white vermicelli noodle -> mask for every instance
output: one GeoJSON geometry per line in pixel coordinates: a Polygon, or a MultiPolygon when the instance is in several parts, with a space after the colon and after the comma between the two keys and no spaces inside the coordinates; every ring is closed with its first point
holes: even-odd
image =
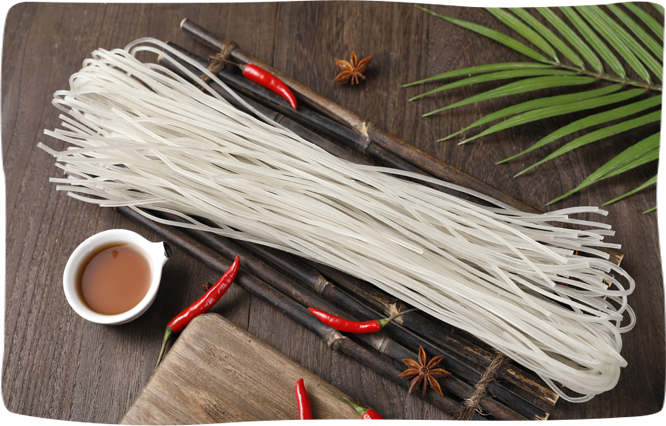
{"type": "MultiPolygon", "coordinates": [[[[569,401],[582,402],[614,387],[626,362],[621,355],[621,333],[631,330],[636,318],[627,301],[635,282],[600,249],[620,247],[602,240],[613,233],[607,224],[569,218],[579,213],[607,213],[594,207],[577,207],[541,214],[525,213],[474,192],[441,181],[397,170],[354,164],[331,155],[273,122],[263,122],[233,107],[191,72],[206,93],[159,65],[143,63],[135,58],[136,52],[147,51],[187,59],[158,40],[144,38],[133,42],[124,49],[98,50],[70,80],[70,89],[55,92],[53,104],[64,112],[62,128],[44,133],[72,145],[60,153],[42,144],[38,145],[56,157],[58,166],[81,179],[50,179],[74,198],[104,206],[128,206],[147,216],[140,208],[175,213],[191,221],[187,224],[152,218],[164,223],[194,228],[273,247],[317,261],[361,278],[427,313],[472,334],[538,374],[553,390],[569,401]],[[406,176],[454,188],[493,203],[496,207],[477,204],[392,175],[406,176]],[[220,227],[211,227],[192,220],[189,215],[208,218],[220,227]],[[562,392],[556,382],[581,395],[573,397],[562,392]],[[556,222],[574,225],[562,229],[556,222]]],[[[224,84],[197,64],[192,64],[224,88],[224,84]]]]}

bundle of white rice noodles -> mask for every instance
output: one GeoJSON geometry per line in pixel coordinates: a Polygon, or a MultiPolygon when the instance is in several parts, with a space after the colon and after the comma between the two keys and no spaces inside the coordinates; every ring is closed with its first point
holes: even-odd
{"type": "MultiPolygon", "coordinates": [[[[136,52],[147,51],[188,60],[158,40],[142,38],[113,51],[97,50],[70,79],[70,89],[56,92],[52,103],[62,111],[62,129],[44,132],[71,145],[62,153],[39,144],[57,159],[57,166],[82,178],[51,178],[72,197],[102,206],[128,206],[146,215],[140,208],[208,218],[220,227],[212,228],[192,220],[186,225],[154,218],[162,223],[199,229],[276,248],[331,266],[365,280],[429,314],[478,337],[537,374],[566,400],[582,402],[614,387],[626,362],[621,355],[621,334],[633,328],[635,317],[627,302],[635,282],[599,248],[620,248],[602,240],[613,233],[606,224],[569,218],[580,213],[607,214],[595,207],[577,207],[541,214],[524,213],[476,193],[465,191],[494,204],[494,208],[477,204],[392,175],[409,176],[466,191],[441,181],[392,169],[354,164],[334,157],[273,122],[264,122],[236,109],[191,73],[205,92],[161,66],[136,60],[136,52]],[[579,395],[564,394],[554,382],[558,382],[579,395]],[[555,226],[556,221],[575,226],[555,226]]],[[[227,86],[203,68],[191,63],[223,88],[227,86]]]]}

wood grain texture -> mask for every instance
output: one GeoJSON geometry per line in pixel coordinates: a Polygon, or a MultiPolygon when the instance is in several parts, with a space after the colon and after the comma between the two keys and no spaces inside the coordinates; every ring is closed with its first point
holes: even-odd
{"type": "Polygon", "coordinates": [[[205,314],[192,321],[180,336],[130,409],[119,423],[124,424],[195,424],[274,420],[298,420],[298,414],[294,388],[297,381],[302,377],[311,402],[313,417],[317,419],[360,419],[357,412],[317,386],[325,386],[331,391],[345,398],[350,398],[283,354],[218,314],[205,314]]]}
{"type": "MultiPolygon", "coordinates": [[[[452,90],[413,102],[407,100],[423,90],[417,87],[403,89],[400,85],[442,72],[480,64],[525,60],[517,53],[416,9],[412,4],[368,2],[301,2],[241,4],[115,4],[19,3],[9,11],[5,25],[2,62],[2,148],[6,190],[6,299],[2,390],[5,406],[14,413],[65,420],[118,423],[150,378],[166,322],[202,294],[201,284],[217,279],[214,272],[180,252],[165,265],[161,290],[151,308],[138,320],[122,326],[103,326],[85,322],[70,310],[60,286],[65,262],[75,247],[93,233],[112,228],[129,228],[156,242],[156,236],[110,210],[84,204],[56,191],[47,178],[58,175],[52,157],[35,147],[41,141],[60,150],[64,145],[44,136],[42,131],[59,127],[58,111],[49,104],[54,91],[68,88],[68,80],[94,48],[121,48],[137,37],[149,36],[170,40],[204,57],[212,52],[183,34],[177,25],[186,16],[227,40],[235,40],[245,51],[417,147],[537,208],[578,184],[589,173],[657,128],[649,126],[593,144],[544,164],[515,180],[511,176],[557,148],[543,148],[499,167],[494,163],[522,150],[573,118],[567,116],[510,129],[459,147],[456,142],[436,143],[437,139],[461,129],[488,112],[542,95],[560,93],[555,90],[490,101],[449,110],[425,119],[420,115],[496,84],[452,90]],[[360,86],[341,86],[331,81],[337,73],[333,58],[347,59],[354,49],[359,56],[375,55],[360,86]]],[[[623,264],[638,284],[629,302],[639,316],[636,328],[623,336],[623,355],[629,363],[616,388],[584,404],[557,403],[550,419],[617,417],[644,415],[660,411],[664,400],[664,296],[656,214],[640,215],[655,204],[655,190],[646,190],[608,208],[610,215],[601,219],[618,231],[611,241],[622,244],[623,264]]],[[[311,332],[239,288],[232,288],[212,311],[223,315],[358,401],[391,418],[440,419],[444,414],[341,354],[333,352],[311,332]]],[[[650,164],[592,186],[546,210],[577,205],[598,205],[641,184],[656,173],[656,165],[650,164]]],[[[503,32],[508,32],[482,9],[432,6],[438,13],[479,23],[503,32]]],[[[574,134],[553,145],[559,146],[579,135],[574,134]]]]}

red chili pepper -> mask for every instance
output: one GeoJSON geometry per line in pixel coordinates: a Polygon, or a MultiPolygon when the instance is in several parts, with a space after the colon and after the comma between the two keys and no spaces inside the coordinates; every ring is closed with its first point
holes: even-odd
{"type": "Polygon", "coordinates": [[[302,420],[312,420],[313,418],[310,401],[302,377],[297,382],[295,387],[295,391],[298,405],[299,419],[302,420]]]}
{"type": "Polygon", "coordinates": [[[339,400],[355,409],[361,416],[363,420],[372,420],[385,419],[381,415],[374,410],[369,408],[363,407],[353,403],[338,395],[337,395],[325,387],[324,387],[319,384],[316,385],[320,387],[339,400]]]}
{"type": "Polygon", "coordinates": [[[161,362],[167,342],[172,333],[179,333],[190,323],[193,318],[210,310],[224,294],[231,285],[235,278],[238,272],[240,259],[237,255],[235,260],[224,274],[205,294],[175,317],[168,323],[164,336],[163,342],[156,366],[161,362]]]}
{"type": "Polygon", "coordinates": [[[286,84],[272,74],[265,70],[252,64],[246,65],[239,65],[245,76],[249,79],[267,88],[288,100],[293,109],[297,108],[296,98],[286,84]]]}
{"type": "Polygon", "coordinates": [[[385,419],[381,415],[374,410],[372,409],[367,409],[362,415],[362,419],[365,420],[374,420],[385,419]]]}
{"type": "Polygon", "coordinates": [[[363,322],[346,320],[322,311],[309,307],[308,310],[324,323],[340,331],[360,334],[365,333],[371,333],[379,331],[395,318],[409,312],[415,311],[416,309],[407,310],[396,314],[388,318],[363,322]]]}

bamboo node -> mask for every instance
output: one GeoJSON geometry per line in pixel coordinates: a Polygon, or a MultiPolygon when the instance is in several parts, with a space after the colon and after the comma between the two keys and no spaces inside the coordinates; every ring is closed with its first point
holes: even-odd
{"type": "Polygon", "coordinates": [[[326,287],[329,286],[333,287],[333,285],[324,278],[322,277],[318,277],[314,285],[314,289],[318,294],[323,295],[323,292],[326,287]]]}
{"type": "Polygon", "coordinates": [[[341,333],[336,330],[331,328],[331,330],[328,334],[326,340],[326,345],[330,348],[334,350],[338,350],[337,349],[340,344],[340,342],[344,337],[341,333]]]}
{"type": "MultiPolygon", "coordinates": [[[[206,69],[212,73],[212,74],[216,75],[225,68],[226,64],[224,61],[229,61],[231,56],[231,52],[240,47],[237,43],[233,41],[228,41],[224,46],[221,52],[216,52],[214,56],[218,58],[222,59],[222,61],[211,61],[206,69]]],[[[210,76],[203,74],[199,77],[205,82],[210,81],[210,76]]]]}
{"type": "MultiPolygon", "coordinates": [[[[359,133],[368,138],[369,138],[369,132],[369,128],[371,124],[368,120],[365,120],[355,127],[359,133]]],[[[368,139],[368,141],[369,143],[369,139],[368,139]]]]}
{"type": "Polygon", "coordinates": [[[368,137],[366,136],[362,142],[360,148],[361,151],[363,152],[367,151],[368,146],[372,143],[372,140],[368,137]]]}

